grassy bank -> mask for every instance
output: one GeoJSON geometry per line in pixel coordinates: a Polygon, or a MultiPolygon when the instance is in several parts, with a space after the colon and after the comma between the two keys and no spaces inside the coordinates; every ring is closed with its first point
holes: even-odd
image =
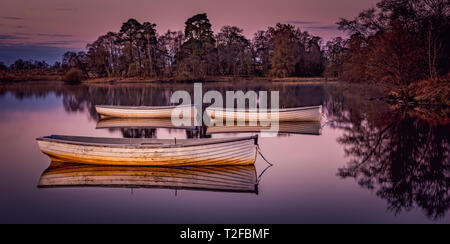
{"type": "MultiPolygon", "coordinates": [[[[163,78],[141,77],[127,77],[93,78],[84,79],[80,82],[89,84],[94,83],[182,83],[205,82],[269,82],[292,83],[319,83],[336,81],[320,77],[297,77],[281,78],[259,77],[237,76],[212,76],[201,79],[194,79],[190,80],[173,78],[163,78]]],[[[36,74],[14,74],[2,73],[0,76],[0,82],[7,83],[37,81],[59,81],[64,82],[66,78],[65,75],[58,75],[52,74],[48,75],[36,74]]]]}
{"type": "Polygon", "coordinates": [[[0,75],[0,83],[10,83],[19,82],[40,81],[63,81],[65,76],[61,75],[57,75],[49,74],[51,75],[35,74],[19,74],[21,75],[13,74],[3,73],[1,74],[0,75]]]}
{"type": "Polygon", "coordinates": [[[417,82],[411,84],[407,86],[393,88],[389,94],[389,98],[396,103],[413,106],[422,105],[437,105],[450,106],[450,75],[434,79],[430,79],[417,82]]]}
{"type": "Polygon", "coordinates": [[[121,77],[103,78],[99,78],[84,80],[83,83],[147,83],[151,82],[160,83],[182,83],[205,82],[271,82],[290,83],[294,82],[311,83],[319,83],[335,81],[336,80],[331,80],[320,77],[293,77],[280,79],[278,78],[262,77],[258,77],[222,76],[212,76],[201,79],[194,79],[190,80],[171,78],[158,78],[136,77],[121,77]]]}

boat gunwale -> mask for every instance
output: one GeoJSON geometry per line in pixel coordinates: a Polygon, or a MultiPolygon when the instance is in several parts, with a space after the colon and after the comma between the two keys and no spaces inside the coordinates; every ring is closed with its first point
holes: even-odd
{"type": "MultiPolygon", "coordinates": [[[[321,132],[317,133],[305,133],[285,131],[280,130],[278,131],[272,131],[264,129],[259,129],[262,130],[267,130],[263,132],[265,133],[282,134],[302,135],[306,135],[321,136],[322,134],[321,132]]],[[[238,132],[233,131],[229,131],[225,132],[226,131],[214,132],[210,132],[206,131],[206,135],[228,134],[243,134],[258,133],[262,133],[262,131],[236,131],[238,132]]]]}
{"type": "Polygon", "coordinates": [[[278,113],[295,111],[312,110],[321,109],[324,107],[321,105],[317,106],[303,107],[294,108],[274,109],[267,109],[267,111],[259,111],[258,109],[254,110],[242,109],[238,109],[232,108],[232,110],[228,110],[228,108],[212,108],[210,107],[205,110],[208,111],[215,111],[232,112],[236,112],[255,113],[265,113],[280,112],[278,113]]]}
{"type": "MultiPolygon", "coordinates": [[[[65,144],[81,146],[105,147],[118,148],[144,149],[153,148],[173,148],[194,147],[219,144],[226,143],[236,142],[250,140],[254,140],[256,146],[258,143],[258,135],[246,137],[230,138],[221,138],[221,140],[215,140],[211,142],[207,142],[211,139],[197,139],[194,141],[200,140],[203,142],[196,144],[147,144],[131,144],[133,143],[125,144],[118,144],[102,143],[90,142],[72,141],[61,139],[56,139],[51,137],[72,137],[74,136],[54,135],[49,136],[36,138],[37,141],[50,142],[65,144]]],[[[77,137],[75,138],[96,139],[122,139],[126,142],[127,138],[115,138],[93,137],[77,137]]],[[[186,139],[182,139],[177,142],[187,141],[191,142],[194,140],[186,139]]],[[[151,139],[150,140],[156,141],[159,139],[151,139]]],[[[165,141],[169,141],[169,139],[165,139],[165,141]]]]}
{"type": "Polygon", "coordinates": [[[184,105],[164,106],[129,106],[109,105],[95,105],[96,109],[99,108],[107,109],[124,110],[158,110],[169,109],[182,108],[186,107],[187,108],[192,107],[190,108],[194,108],[198,107],[194,104],[190,104],[192,105],[184,105]]]}

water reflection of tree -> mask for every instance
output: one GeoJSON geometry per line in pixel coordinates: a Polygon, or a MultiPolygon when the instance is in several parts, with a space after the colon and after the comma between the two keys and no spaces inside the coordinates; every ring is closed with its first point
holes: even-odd
{"type": "Polygon", "coordinates": [[[209,135],[205,132],[207,132],[207,128],[206,126],[203,126],[199,127],[194,130],[186,130],[186,138],[190,139],[201,138],[211,138],[211,135],[209,135]]]}
{"type": "MultiPolygon", "coordinates": [[[[62,97],[64,109],[68,112],[81,112],[88,111],[90,118],[97,121],[99,118],[94,105],[150,106],[165,106],[171,104],[170,99],[171,95],[176,91],[181,90],[188,91],[191,95],[193,100],[193,84],[135,84],[111,85],[107,84],[87,85],[68,85],[54,82],[50,84],[23,84],[0,87],[0,92],[4,93],[8,91],[15,95],[15,97],[21,100],[28,97],[44,97],[52,93],[62,97]]],[[[319,105],[323,103],[324,91],[322,85],[284,84],[278,84],[247,82],[233,82],[231,83],[204,83],[203,88],[204,92],[211,90],[216,90],[222,93],[225,99],[225,91],[233,91],[242,90],[246,92],[250,90],[258,92],[261,91],[268,91],[270,96],[270,91],[280,91],[280,107],[295,107],[319,105]]]]}
{"type": "Polygon", "coordinates": [[[120,130],[122,134],[123,138],[156,138],[156,129],[120,129],[120,130]]]}
{"type": "Polygon", "coordinates": [[[366,98],[347,96],[345,92],[341,93],[340,111],[331,109],[329,112],[335,126],[344,129],[344,134],[337,141],[344,146],[345,153],[350,159],[346,166],[339,169],[338,175],[343,178],[355,178],[361,186],[375,191],[377,196],[388,201],[388,209],[396,214],[416,208],[422,208],[430,219],[435,219],[445,216],[450,206],[450,167],[449,142],[450,126],[446,115],[438,115],[428,110],[426,114],[414,110],[402,108],[392,108],[379,102],[370,101],[366,98]],[[374,110],[378,107],[378,111],[374,110]]]}

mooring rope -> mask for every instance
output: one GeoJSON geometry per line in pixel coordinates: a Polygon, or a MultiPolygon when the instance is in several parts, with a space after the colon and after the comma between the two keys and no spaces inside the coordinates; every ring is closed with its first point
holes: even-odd
{"type": "Polygon", "coordinates": [[[269,168],[273,167],[273,165],[270,165],[266,167],[261,173],[258,177],[257,184],[259,184],[261,180],[263,175],[269,168]]]}
{"type": "Polygon", "coordinates": [[[259,154],[263,159],[263,160],[271,166],[273,166],[273,164],[271,163],[266,159],[262,153],[261,149],[259,145],[259,143],[257,146],[257,150],[259,154]]]}
{"type": "Polygon", "coordinates": [[[258,143],[257,148],[258,153],[267,164],[269,164],[269,166],[268,166],[262,171],[258,177],[257,184],[259,184],[261,180],[264,173],[270,168],[274,166],[274,164],[270,163],[264,156],[262,153],[262,151],[259,145],[258,143]]]}

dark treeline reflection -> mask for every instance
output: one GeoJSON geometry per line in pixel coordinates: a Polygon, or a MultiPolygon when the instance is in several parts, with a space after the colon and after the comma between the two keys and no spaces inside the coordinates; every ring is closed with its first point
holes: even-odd
{"type": "MultiPolygon", "coordinates": [[[[88,111],[90,118],[97,121],[100,119],[95,109],[95,105],[150,106],[161,106],[172,105],[170,100],[171,96],[175,91],[182,90],[188,91],[191,95],[192,101],[194,98],[194,84],[179,84],[173,85],[161,84],[135,85],[131,84],[125,85],[71,85],[56,83],[54,84],[38,84],[34,85],[26,84],[19,84],[12,86],[6,86],[0,87],[0,95],[10,92],[19,100],[32,97],[43,98],[52,93],[62,97],[63,104],[65,111],[71,113],[88,111]]],[[[224,103],[226,103],[225,95],[226,91],[236,91],[241,90],[245,92],[252,90],[256,92],[263,91],[268,91],[269,102],[268,106],[270,106],[270,91],[280,91],[280,107],[294,107],[320,105],[323,104],[324,94],[324,88],[320,85],[270,84],[250,83],[245,84],[235,83],[231,84],[227,83],[203,83],[203,93],[212,90],[216,90],[222,93],[224,99],[224,103]]],[[[124,138],[156,138],[157,129],[135,128],[115,128],[110,131],[120,131],[124,138]]],[[[211,136],[206,135],[206,128],[202,127],[194,131],[186,130],[186,138],[207,138],[211,136]]]]}
{"type": "Polygon", "coordinates": [[[124,138],[156,138],[156,129],[120,129],[124,138]]]}
{"type": "MultiPolygon", "coordinates": [[[[137,128],[112,128],[108,130],[112,132],[116,131],[120,131],[124,139],[125,138],[157,138],[157,129],[137,128]]],[[[197,138],[211,138],[211,135],[207,135],[205,127],[200,127],[200,128],[193,130],[184,130],[183,128],[185,135],[186,133],[186,138],[190,139],[197,138]]],[[[174,129],[166,129],[170,131],[169,132],[174,129]]]]}
{"type": "MultiPolygon", "coordinates": [[[[86,110],[89,112],[91,118],[95,120],[100,119],[95,109],[95,105],[112,105],[135,106],[162,106],[171,105],[170,97],[175,91],[182,90],[189,92],[192,98],[192,104],[194,99],[194,84],[188,84],[166,85],[167,84],[129,85],[72,85],[55,84],[53,85],[17,85],[0,87],[0,95],[10,91],[16,98],[21,99],[29,97],[44,97],[51,93],[55,94],[63,97],[63,103],[64,107],[67,112],[82,112],[86,110]]],[[[237,91],[241,90],[245,92],[252,90],[258,93],[260,91],[268,91],[269,102],[268,106],[270,106],[270,91],[280,91],[280,107],[295,107],[319,105],[323,104],[324,94],[323,86],[319,85],[272,84],[262,84],[250,82],[246,84],[240,83],[204,83],[203,88],[204,93],[210,90],[216,90],[223,93],[224,103],[226,103],[225,95],[226,91],[237,91]]]]}
{"type": "Polygon", "coordinates": [[[354,89],[350,91],[331,91],[327,99],[329,118],[333,127],[343,128],[344,134],[337,140],[343,147],[349,160],[346,166],[339,169],[338,176],[345,178],[353,178],[363,187],[375,191],[377,196],[387,201],[389,210],[396,214],[418,208],[424,210],[427,217],[434,220],[445,216],[450,206],[449,188],[450,184],[450,172],[449,139],[450,129],[448,117],[448,111],[422,110],[397,107],[391,107],[379,101],[370,101],[367,94],[361,96],[354,89]]]}

